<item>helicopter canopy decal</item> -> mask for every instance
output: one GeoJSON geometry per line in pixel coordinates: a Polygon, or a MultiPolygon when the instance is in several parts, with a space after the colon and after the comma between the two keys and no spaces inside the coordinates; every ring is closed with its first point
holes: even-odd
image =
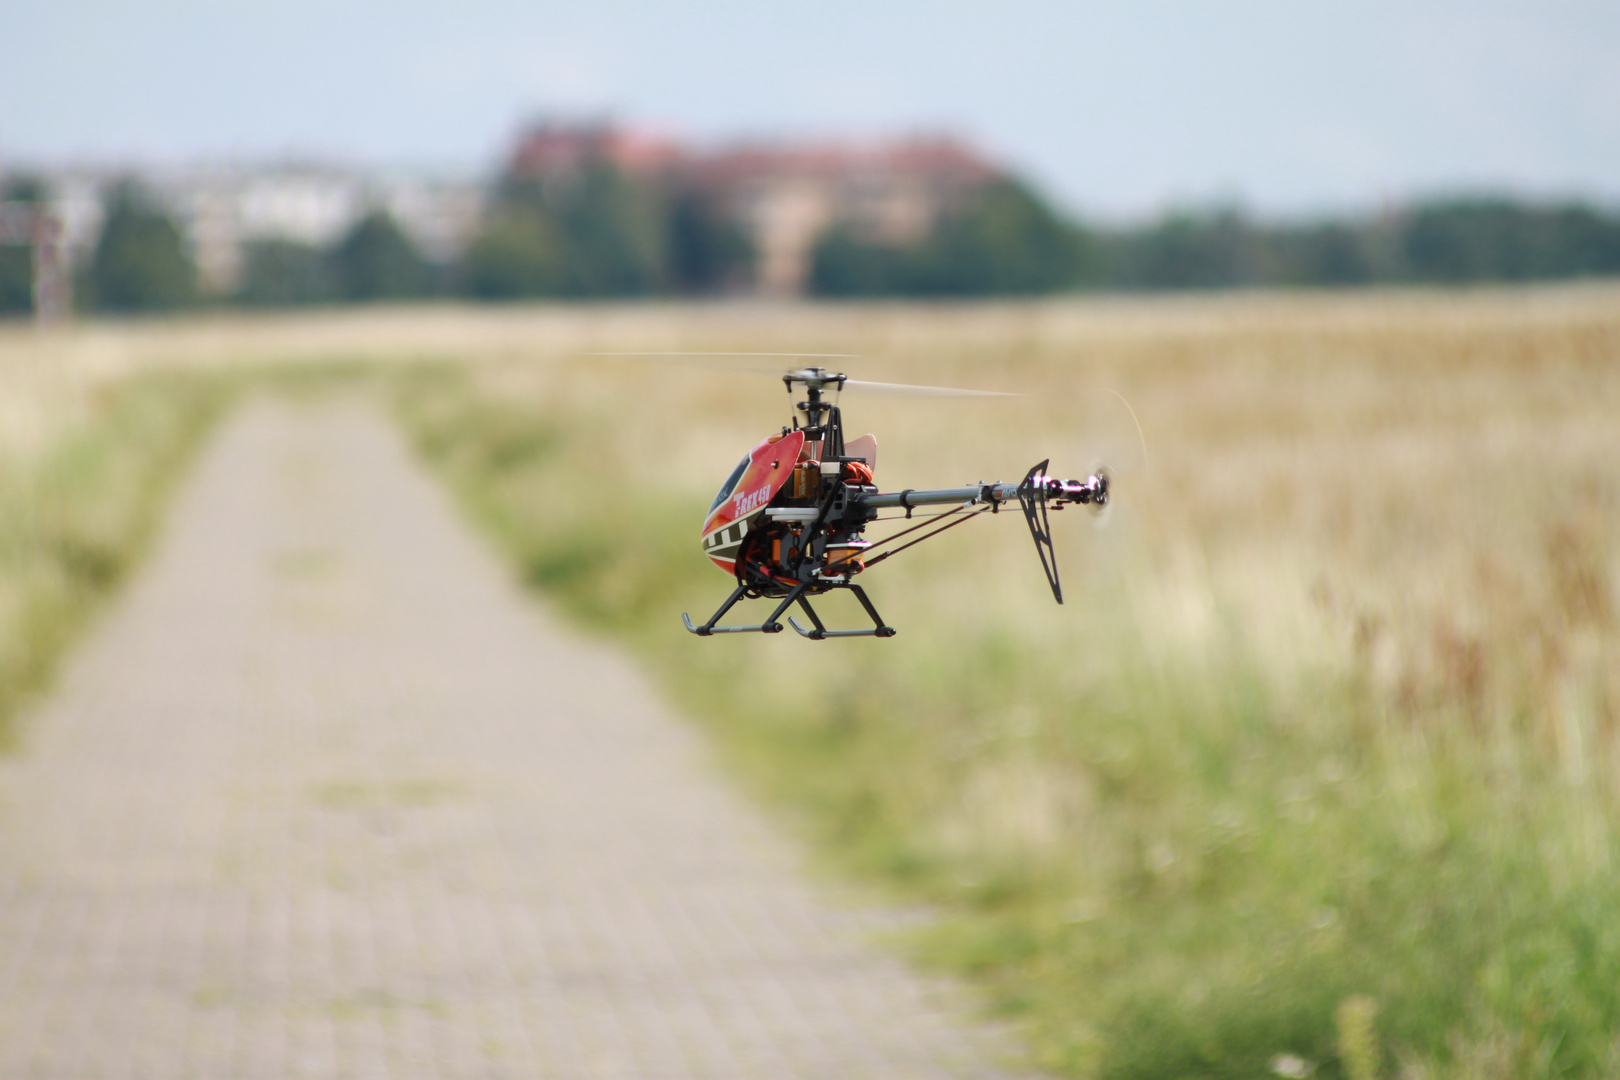
{"type": "Polygon", "coordinates": [[[757,517],[791,476],[804,442],[803,432],[795,430],[785,435],[774,436],[759,443],[739,465],[722,487],[703,525],[702,533],[704,552],[718,565],[729,572],[733,570],[737,552],[753,518],[757,517]]]}
{"type": "Polygon", "coordinates": [[[732,494],[751,460],[750,456],[745,456],[738,464],[723,485],[709,508],[711,514],[732,494]]]}

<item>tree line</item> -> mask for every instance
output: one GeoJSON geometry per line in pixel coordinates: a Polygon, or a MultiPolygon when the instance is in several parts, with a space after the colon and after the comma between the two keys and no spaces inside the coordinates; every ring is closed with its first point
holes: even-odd
{"type": "Polygon", "coordinates": [[[1383,284],[1461,284],[1536,281],[1620,275],[1620,216],[1582,203],[1539,204],[1503,197],[1469,196],[1425,199],[1398,212],[1287,224],[1259,222],[1235,208],[1172,212],[1148,224],[1127,228],[1092,228],[1062,220],[1025,188],[1004,182],[918,243],[902,246],[866,242],[841,229],[824,236],[815,250],[814,289],[822,295],[954,296],[1035,294],[1078,289],[1135,291],[1267,287],[1337,287],[1383,284]]]}
{"type": "MultiPolygon", "coordinates": [[[[175,309],[207,302],[263,308],[455,296],[491,300],[711,294],[744,285],[754,257],[748,235],[701,189],[645,185],[600,162],[565,180],[542,181],[516,177],[501,181],[484,225],[462,257],[447,265],[429,260],[398,222],[383,209],[370,211],[331,245],[317,246],[282,238],[245,244],[239,285],[229,297],[204,297],[181,227],[150,192],[131,182],[117,185],[106,199],[104,222],[96,246],[74,284],[76,301],[85,310],[116,312],[175,309]]],[[[0,313],[26,312],[30,305],[31,255],[24,247],[0,247],[0,313]]],[[[0,187],[0,198],[18,201],[42,200],[44,188],[34,180],[17,180],[0,187]]]]}
{"type": "MultiPolygon", "coordinates": [[[[1620,216],[1582,203],[1539,204],[1506,198],[1443,198],[1418,202],[1398,212],[1288,224],[1261,222],[1236,209],[1176,212],[1136,227],[1091,227],[1065,219],[1026,185],[1009,178],[989,185],[918,240],[902,244],[874,241],[843,225],[826,230],[812,251],[809,289],[826,297],[949,297],[1037,295],[1069,290],[1158,290],[1280,286],[1331,287],[1403,283],[1467,284],[1620,275],[1620,216]]],[[[741,288],[750,280],[755,254],[747,232],[701,187],[644,183],[599,161],[563,178],[501,180],[483,226],[460,259],[448,264],[429,261],[389,213],[373,210],[333,244],[318,247],[284,239],[247,244],[239,287],[224,303],[276,307],[458,296],[482,300],[705,295],[741,288]]],[[[204,302],[181,229],[150,195],[128,182],[111,191],[99,240],[75,287],[79,306],[109,312],[173,309],[204,302]]],[[[27,248],[0,248],[0,313],[28,310],[30,266],[27,248]]],[[[3,197],[26,202],[44,197],[38,183],[13,180],[3,197]]]]}

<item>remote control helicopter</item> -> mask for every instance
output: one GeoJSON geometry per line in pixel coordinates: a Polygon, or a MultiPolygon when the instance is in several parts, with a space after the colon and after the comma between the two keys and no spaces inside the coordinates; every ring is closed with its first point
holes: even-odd
{"type": "Polygon", "coordinates": [[[1020,481],[928,490],[881,491],[875,482],[876,440],[872,434],[846,440],[840,406],[826,396],[848,385],[895,388],[890,384],[863,383],[820,367],[803,367],[781,374],[791,400],[800,386],[806,399],[796,402],[791,424],[756,445],[724,481],[700,530],[704,554],[735,580],[735,588],[709,619],[699,625],[683,613],[686,629],[697,635],[782,632],[781,617],[797,604],[809,622],[808,627],[789,615],[788,624],[805,638],[892,637],[897,629],[885,623],[856,577],[892,556],[980,516],[1016,506],[1028,528],[1046,579],[1058,604],[1063,596],[1047,513],[1075,503],[1100,511],[1110,500],[1110,474],[1103,468],[1079,481],[1047,476],[1048,460],[1034,464],[1020,481]],[[873,622],[869,629],[829,629],[809,601],[840,589],[850,592],[873,622]],[[718,624],[744,598],[776,601],[765,621],[753,625],[718,624]],[[916,523],[875,541],[865,538],[865,530],[885,512],[910,520],[918,510],[942,507],[948,510],[926,510],[916,523]]]}

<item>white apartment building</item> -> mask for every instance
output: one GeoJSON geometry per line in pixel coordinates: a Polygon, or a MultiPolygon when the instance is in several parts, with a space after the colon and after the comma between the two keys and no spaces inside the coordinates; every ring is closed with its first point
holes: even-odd
{"type": "MultiPolygon", "coordinates": [[[[321,164],[288,163],[263,166],[231,164],[160,170],[133,174],[175,219],[192,251],[203,291],[226,296],[240,286],[249,244],[261,240],[285,240],[322,247],[337,241],[366,214],[377,208],[388,211],[429,260],[446,261],[458,256],[478,229],[487,199],[486,184],[475,178],[444,178],[405,172],[378,173],[321,164]]],[[[116,184],[132,175],[126,170],[76,169],[46,174],[52,203],[62,219],[67,246],[81,265],[92,253],[104,220],[106,200],[116,184]]]]}

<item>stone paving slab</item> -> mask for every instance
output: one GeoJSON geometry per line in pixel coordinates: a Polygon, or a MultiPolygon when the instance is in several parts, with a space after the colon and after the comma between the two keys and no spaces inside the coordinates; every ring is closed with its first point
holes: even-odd
{"type": "Polygon", "coordinates": [[[0,1078],[597,1077],[943,1078],[997,1076],[998,1037],[965,1021],[950,987],[923,980],[869,943],[882,915],[835,902],[796,870],[793,851],[712,775],[698,743],[655,699],[625,659],[565,633],[516,590],[377,413],[358,400],[299,405],[262,400],[247,407],[221,432],[178,504],[155,557],[69,665],[52,700],[24,720],[23,748],[0,761],[0,1078]]]}

